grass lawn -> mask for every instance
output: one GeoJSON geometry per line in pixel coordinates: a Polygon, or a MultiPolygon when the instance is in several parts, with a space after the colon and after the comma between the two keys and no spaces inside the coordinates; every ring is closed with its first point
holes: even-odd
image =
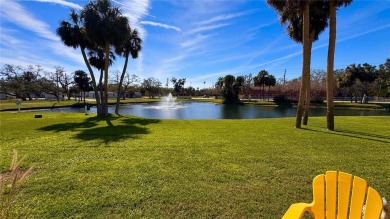
{"type": "MultiPolygon", "coordinates": [[[[21,110],[26,109],[40,109],[44,108],[61,107],[70,107],[79,104],[83,104],[83,101],[67,100],[58,102],[55,100],[32,100],[30,101],[22,101],[21,106],[21,110]]],[[[9,110],[17,111],[17,106],[15,102],[17,100],[0,100],[0,111],[5,111],[9,110]]],[[[161,100],[157,98],[153,99],[149,98],[128,98],[120,101],[121,104],[134,103],[140,103],[157,102],[161,100]]],[[[89,104],[94,104],[97,102],[95,101],[90,101],[93,99],[87,99],[86,103],[89,104]]],[[[116,103],[116,99],[109,99],[109,104],[114,104],[116,103]]]]}
{"type": "Polygon", "coordinates": [[[313,177],[328,170],[345,171],[363,178],[383,196],[390,197],[390,117],[336,117],[336,132],[327,131],[325,127],[326,120],[322,117],[310,118],[308,126],[302,129],[293,128],[295,118],[237,120],[156,120],[127,116],[114,116],[108,119],[97,119],[91,115],[64,113],[42,113],[43,118],[34,120],[34,113],[16,113],[2,112],[0,116],[0,172],[5,172],[9,166],[14,148],[22,155],[29,155],[21,167],[35,166],[33,174],[27,178],[22,187],[15,208],[29,218],[267,218],[280,218],[292,203],[312,201],[311,184],[313,177]]]}

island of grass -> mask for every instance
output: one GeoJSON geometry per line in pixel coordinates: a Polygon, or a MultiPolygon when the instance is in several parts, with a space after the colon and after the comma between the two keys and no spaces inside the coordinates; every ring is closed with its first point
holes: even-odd
{"type": "Polygon", "coordinates": [[[326,117],[310,118],[309,125],[301,129],[293,128],[294,118],[235,120],[160,120],[126,116],[113,116],[103,119],[76,113],[42,113],[44,118],[34,119],[34,113],[21,113],[1,112],[0,117],[1,132],[0,161],[0,173],[7,172],[14,148],[21,156],[28,155],[21,165],[24,170],[33,165],[34,170],[22,185],[14,209],[28,218],[280,218],[292,203],[312,201],[311,184],[313,177],[328,170],[344,171],[363,178],[383,196],[390,197],[390,136],[390,116],[374,117],[336,117],[336,131],[329,131],[325,129],[326,117]]]}

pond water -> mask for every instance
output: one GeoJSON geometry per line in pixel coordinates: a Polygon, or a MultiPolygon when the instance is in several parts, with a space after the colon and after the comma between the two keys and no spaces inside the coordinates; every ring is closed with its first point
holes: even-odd
{"type": "MultiPolygon", "coordinates": [[[[120,110],[120,114],[125,115],[132,115],[146,118],[161,119],[242,119],[265,118],[295,117],[297,108],[277,106],[279,107],[267,107],[255,105],[227,105],[210,103],[194,102],[162,102],[160,103],[153,103],[135,104],[121,105],[120,110]]],[[[335,115],[338,116],[390,116],[390,111],[370,110],[342,109],[335,109],[335,115]]],[[[309,112],[309,116],[326,116],[326,108],[311,108],[309,112]]],[[[61,108],[52,110],[50,111],[65,112],[84,112],[84,108],[61,108]]],[[[109,106],[109,113],[114,113],[115,106],[109,106]]],[[[96,113],[96,108],[92,107],[89,113],[96,113]]]]}

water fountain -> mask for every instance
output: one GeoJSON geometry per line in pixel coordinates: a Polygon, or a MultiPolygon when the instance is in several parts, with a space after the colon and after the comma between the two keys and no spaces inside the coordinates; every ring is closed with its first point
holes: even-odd
{"type": "Polygon", "coordinates": [[[161,98],[161,101],[156,105],[149,105],[148,108],[163,110],[165,109],[170,110],[174,110],[182,108],[184,108],[184,105],[177,102],[175,96],[174,98],[170,92],[167,96],[161,98]]]}
{"type": "Polygon", "coordinates": [[[173,97],[171,93],[169,93],[168,96],[164,97],[163,98],[163,102],[172,103],[174,103],[176,100],[177,99],[173,97]]]}

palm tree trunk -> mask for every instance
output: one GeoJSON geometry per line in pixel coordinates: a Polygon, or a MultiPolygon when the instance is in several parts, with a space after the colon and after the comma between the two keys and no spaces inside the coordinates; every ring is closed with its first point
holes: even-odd
{"type": "Polygon", "coordinates": [[[295,126],[297,128],[301,128],[302,118],[303,113],[304,109],[305,96],[308,83],[310,83],[310,60],[309,58],[310,50],[309,42],[310,44],[309,33],[309,2],[306,2],[305,9],[304,7],[303,22],[303,62],[302,75],[301,84],[297,109],[296,121],[295,126]]]}
{"type": "Polygon", "coordinates": [[[122,90],[121,92],[122,85],[127,68],[129,53],[127,53],[126,56],[125,62],[122,73],[120,79],[118,87],[118,92],[116,104],[115,113],[118,114],[119,114],[119,109],[120,97],[122,94],[122,90]]]}
{"type": "Polygon", "coordinates": [[[99,83],[99,90],[101,101],[102,104],[104,102],[103,87],[103,79],[104,69],[101,69],[99,81],[98,85],[99,83]]]}
{"type": "Polygon", "coordinates": [[[269,100],[270,88],[270,84],[268,87],[267,100],[268,102],[269,100]]]}
{"type": "Polygon", "coordinates": [[[102,116],[102,109],[100,100],[98,91],[94,74],[90,65],[87,58],[84,48],[81,48],[82,55],[85,63],[87,66],[89,72],[91,76],[92,81],[95,95],[97,110],[97,116],[102,116]]]}
{"type": "MultiPolygon", "coordinates": [[[[303,120],[303,125],[307,125],[308,124],[309,110],[311,95],[310,97],[311,87],[311,76],[309,71],[308,85],[307,83],[307,85],[305,95],[306,95],[304,111],[303,120]]],[[[309,54],[309,67],[311,64],[311,55],[312,45],[314,38],[314,31],[312,31],[311,33],[310,31],[309,54]]],[[[309,68],[310,70],[310,67],[309,68]]]]}
{"type": "Polygon", "coordinates": [[[326,79],[327,101],[327,129],[333,131],[334,129],[334,106],[333,102],[334,88],[334,55],[335,51],[336,31],[336,11],[335,4],[334,0],[330,0],[329,2],[330,6],[330,15],[329,38],[328,52],[327,63],[327,74],[326,79]]]}
{"type": "Polygon", "coordinates": [[[110,41],[106,40],[105,45],[105,63],[104,80],[104,100],[103,107],[104,115],[107,116],[108,116],[108,75],[109,57],[110,57],[109,50],[109,42],[110,41]]]}

